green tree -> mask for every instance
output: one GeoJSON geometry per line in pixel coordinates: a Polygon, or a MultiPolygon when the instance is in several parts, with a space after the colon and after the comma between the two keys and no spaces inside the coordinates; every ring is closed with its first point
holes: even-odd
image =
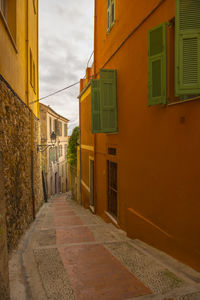
{"type": "Polygon", "coordinates": [[[77,166],[77,147],[79,139],[80,132],[79,127],[75,127],[69,140],[67,152],[67,160],[70,165],[77,166]]]}

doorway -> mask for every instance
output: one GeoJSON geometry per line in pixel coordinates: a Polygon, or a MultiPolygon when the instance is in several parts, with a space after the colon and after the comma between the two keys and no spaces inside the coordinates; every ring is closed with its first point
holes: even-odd
{"type": "Polygon", "coordinates": [[[94,160],[90,159],[90,206],[94,207],[94,160]]]}
{"type": "Polygon", "coordinates": [[[57,194],[58,190],[58,175],[56,171],[55,176],[55,194],[57,194]]]}

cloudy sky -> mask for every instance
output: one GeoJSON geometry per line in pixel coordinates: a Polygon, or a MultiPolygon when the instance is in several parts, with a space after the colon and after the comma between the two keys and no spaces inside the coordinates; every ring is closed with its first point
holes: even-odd
{"type": "MultiPolygon", "coordinates": [[[[84,76],[88,60],[93,50],[93,40],[94,0],[41,0],[39,3],[39,41],[40,75],[40,98],[74,83],[84,76]]],[[[78,124],[78,101],[77,97],[79,93],[79,85],[76,86],[42,101],[43,104],[49,105],[57,112],[70,120],[69,128],[72,128],[78,124]]]]}

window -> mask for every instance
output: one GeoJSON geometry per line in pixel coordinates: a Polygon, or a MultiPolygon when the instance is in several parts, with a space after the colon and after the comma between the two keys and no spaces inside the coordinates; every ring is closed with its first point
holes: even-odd
{"type": "Polygon", "coordinates": [[[65,144],[64,148],[65,146],[65,150],[64,155],[68,154],[67,153],[67,146],[69,145],[65,144]]]}
{"type": "Polygon", "coordinates": [[[105,133],[114,133],[118,131],[117,120],[117,103],[116,82],[116,70],[100,69],[100,79],[91,79],[91,110],[92,120],[92,133],[98,133],[102,132],[105,133]]]}
{"type": "Polygon", "coordinates": [[[176,25],[175,30],[176,56],[175,61],[176,59],[176,95],[195,95],[200,94],[200,0],[192,0],[188,1],[182,0],[176,0],[176,25]]]}
{"type": "Polygon", "coordinates": [[[53,147],[55,148],[50,148],[49,151],[49,163],[51,164],[52,161],[53,163],[57,161],[57,147],[53,147]]]}
{"type": "Polygon", "coordinates": [[[61,136],[62,136],[62,122],[57,120],[55,120],[55,131],[56,135],[61,136]]]}
{"type": "Polygon", "coordinates": [[[49,118],[49,132],[50,136],[52,132],[52,120],[50,116],[49,118]]]}
{"type": "Polygon", "coordinates": [[[58,134],[58,133],[57,130],[58,132],[57,127],[58,127],[57,124],[58,122],[55,118],[54,120],[54,131],[57,136],[58,134]]]}
{"type": "Polygon", "coordinates": [[[60,158],[63,154],[63,146],[61,145],[59,145],[59,156],[60,158]]]}
{"type": "Polygon", "coordinates": [[[148,34],[148,65],[149,81],[148,85],[149,89],[148,98],[148,104],[149,106],[157,104],[165,104],[166,102],[166,45],[166,22],[165,24],[160,25],[155,28],[150,30],[148,34]]]}
{"type": "Polygon", "coordinates": [[[186,1],[184,0],[176,0],[175,21],[171,20],[168,24],[162,24],[148,31],[148,105],[165,104],[169,102],[185,100],[200,95],[200,0],[194,0],[186,1]],[[175,74],[175,81],[174,78],[174,72],[175,74]]]}
{"type": "Polygon", "coordinates": [[[62,165],[62,177],[64,177],[64,165],[62,165]]]}
{"type": "Polygon", "coordinates": [[[109,32],[113,26],[115,22],[115,0],[107,0],[107,31],[109,32]]]}
{"type": "Polygon", "coordinates": [[[67,124],[64,124],[64,136],[67,137],[67,124]]]}
{"type": "Polygon", "coordinates": [[[117,198],[117,163],[110,161],[108,161],[108,212],[113,216],[116,218],[117,218],[118,211],[117,198]]]}

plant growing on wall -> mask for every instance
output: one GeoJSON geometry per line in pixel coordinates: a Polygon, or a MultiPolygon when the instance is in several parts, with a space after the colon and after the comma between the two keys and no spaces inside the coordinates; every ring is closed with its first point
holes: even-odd
{"type": "Polygon", "coordinates": [[[80,131],[79,132],[79,127],[75,127],[69,140],[67,152],[67,160],[70,165],[76,166],[77,164],[77,147],[79,139],[80,131]]]}

